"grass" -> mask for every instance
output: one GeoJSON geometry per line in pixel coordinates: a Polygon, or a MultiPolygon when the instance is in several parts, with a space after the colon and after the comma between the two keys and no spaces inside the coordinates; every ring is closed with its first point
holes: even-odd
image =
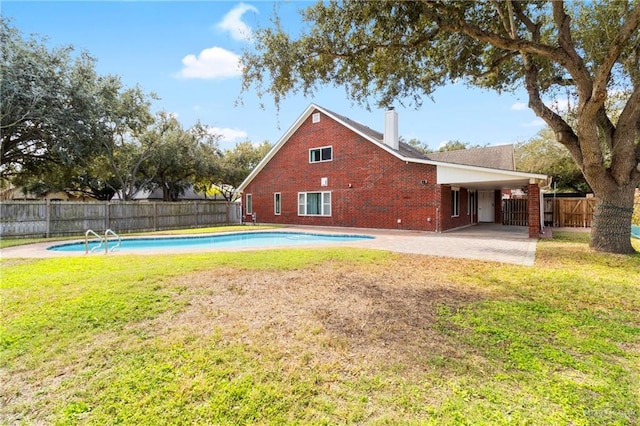
{"type": "Polygon", "coordinates": [[[451,424],[517,424],[632,425],[640,422],[640,255],[618,256],[591,252],[580,233],[556,233],[554,240],[539,242],[535,268],[354,249],[279,250],[181,255],[2,260],[0,347],[0,423],[95,424],[451,424]]]}

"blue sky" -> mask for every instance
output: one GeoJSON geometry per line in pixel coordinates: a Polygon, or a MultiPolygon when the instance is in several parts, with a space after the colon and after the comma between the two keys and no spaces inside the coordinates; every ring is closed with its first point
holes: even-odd
{"type": "MultiPolygon", "coordinates": [[[[240,96],[241,76],[236,62],[244,49],[251,48],[251,32],[257,28],[268,26],[274,9],[273,2],[180,1],[107,1],[41,2],[4,0],[1,4],[3,18],[11,18],[11,25],[19,29],[25,37],[31,34],[47,37],[49,46],[73,45],[77,51],[86,50],[96,59],[99,74],[118,74],[126,86],[139,85],[144,91],[156,93],[161,99],[154,103],[154,109],[175,113],[186,128],[199,120],[223,135],[221,146],[227,148],[244,140],[275,143],[311,102],[315,103],[382,132],[384,110],[372,108],[370,112],[347,99],[343,88],[324,87],[313,99],[295,95],[283,100],[279,113],[270,98],[259,99],[251,93],[243,93],[241,105],[236,104],[240,96]]],[[[545,125],[526,106],[526,93],[499,95],[457,84],[438,89],[431,100],[425,99],[420,109],[396,107],[399,114],[399,134],[406,139],[416,138],[435,149],[448,140],[458,140],[469,143],[494,145],[529,140],[545,125]]],[[[300,30],[301,24],[297,10],[312,3],[294,1],[277,4],[282,20],[294,34],[300,30]]]]}

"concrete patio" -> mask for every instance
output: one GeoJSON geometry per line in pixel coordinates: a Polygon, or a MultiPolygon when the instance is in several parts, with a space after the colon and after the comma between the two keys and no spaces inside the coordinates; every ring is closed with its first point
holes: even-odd
{"type": "MultiPolygon", "coordinates": [[[[296,231],[320,233],[339,233],[358,234],[374,236],[375,239],[312,245],[307,247],[312,248],[325,246],[349,246],[392,251],[390,252],[420,254],[434,256],[471,259],[530,266],[534,264],[537,244],[537,240],[528,238],[528,228],[493,224],[481,224],[444,233],[435,233],[416,231],[344,228],[289,227],[276,229],[283,231],[296,231]]],[[[32,258],[78,256],[87,256],[83,253],[73,254],[69,253],[48,251],[47,247],[54,245],[54,241],[7,248],[0,250],[0,257],[9,258],[32,258]]],[[[175,250],[154,250],[136,251],[132,254],[141,255],[183,253],[190,251],[213,251],[206,249],[177,249],[175,250]]],[[[116,256],[126,254],[121,251],[108,254],[116,256]]],[[[105,254],[94,253],[89,255],[97,256],[105,254]]],[[[251,227],[247,227],[247,231],[251,231],[251,227]]]]}

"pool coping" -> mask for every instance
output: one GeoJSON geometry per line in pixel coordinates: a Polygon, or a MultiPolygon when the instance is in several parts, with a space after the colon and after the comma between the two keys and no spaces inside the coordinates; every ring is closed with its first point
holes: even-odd
{"type": "MultiPolygon", "coordinates": [[[[529,239],[526,229],[501,228],[485,226],[473,227],[446,233],[437,233],[422,231],[390,230],[351,228],[289,226],[272,230],[268,229],[222,232],[206,234],[186,234],[143,236],[130,237],[139,238],[198,237],[251,232],[303,232],[319,234],[341,234],[370,236],[375,238],[366,240],[317,243],[308,245],[229,248],[187,248],[138,250],[126,252],[110,252],[107,256],[138,255],[163,255],[197,253],[254,251],[258,250],[320,248],[333,247],[352,247],[383,250],[398,253],[418,254],[441,257],[471,259],[530,266],[534,265],[537,239],[529,239]]],[[[0,258],[49,258],[77,256],[105,256],[103,251],[86,254],[82,252],[75,253],[46,250],[53,245],[84,242],[84,238],[74,240],[45,242],[0,249],[0,258]]]]}
{"type": "MultiPolygon", "coordinates": [[[[375,237],[369,235],[352,233],[332,233],[311,232],[299,230],[286,230],[275,228],[274,229],[244,230],[238,230],[226,232],[221,232],[197,234],[186,234],[125,236],[120,239],[123,241],[148,241],[161,240],[165,241],[170,240],[201,240],[243,235],[269,235],[274,234],[283,235],[320,237],[353,238],[353,242],[362,239],[375,239],[375,237]]],[[[212,246],[211,248],[199,246],[184,247],[184,251],[214,250],[214,251],[227,249],[236,250],[242,249],[257,250],[264,248],[293,248],[303,246],[314,246],[322,244],[331,244],[345,242],[349,242],[349,240],[337,240],[321,242],[310,241],[309,244],[278,244],[272,245],[268,244],[252,246],[236,247],[226,247],[212,246]]],[[[55,247],[59,247],[75,245],[80,245],[82,250],[62,251],[66,253],[77,254],[79,253],[83,254],[114,254],[119,252],[119,250],[107,253],[104,248],[96,247],[89,253],[85,253],[84,240],[80,241],[76,240],[68,240],[66,241],[61,241],[57,244],[49,245],[47,248],[48,252],[55,247]],[[100,250],[95,250],[95,248],[100,248],[100,250]]],[[[157,251],[151,248],[125,248],[124,254],[134,254],[138,252],[142,252],[157,251]]],[[[175,250],[181,250],[180,248],[164,246],[157,249],[158,252],[169,253],[175,250]]],[[[98,241],[94,240],[88,242],[93,245],[98,241]]],[[[110,239],[109,243],[114,242],[114,239],[110,239]]]]}

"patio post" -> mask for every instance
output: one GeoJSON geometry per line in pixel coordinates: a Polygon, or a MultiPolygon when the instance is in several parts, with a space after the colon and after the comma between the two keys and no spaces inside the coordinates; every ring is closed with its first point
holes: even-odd
{"type": "Polygon", "coordinates": [[[533,178],[529,183],[527,193],[528,203],[528,218],[529,238],[540,238],[541,224],[540,217],[540,188],[533,178]]]}

